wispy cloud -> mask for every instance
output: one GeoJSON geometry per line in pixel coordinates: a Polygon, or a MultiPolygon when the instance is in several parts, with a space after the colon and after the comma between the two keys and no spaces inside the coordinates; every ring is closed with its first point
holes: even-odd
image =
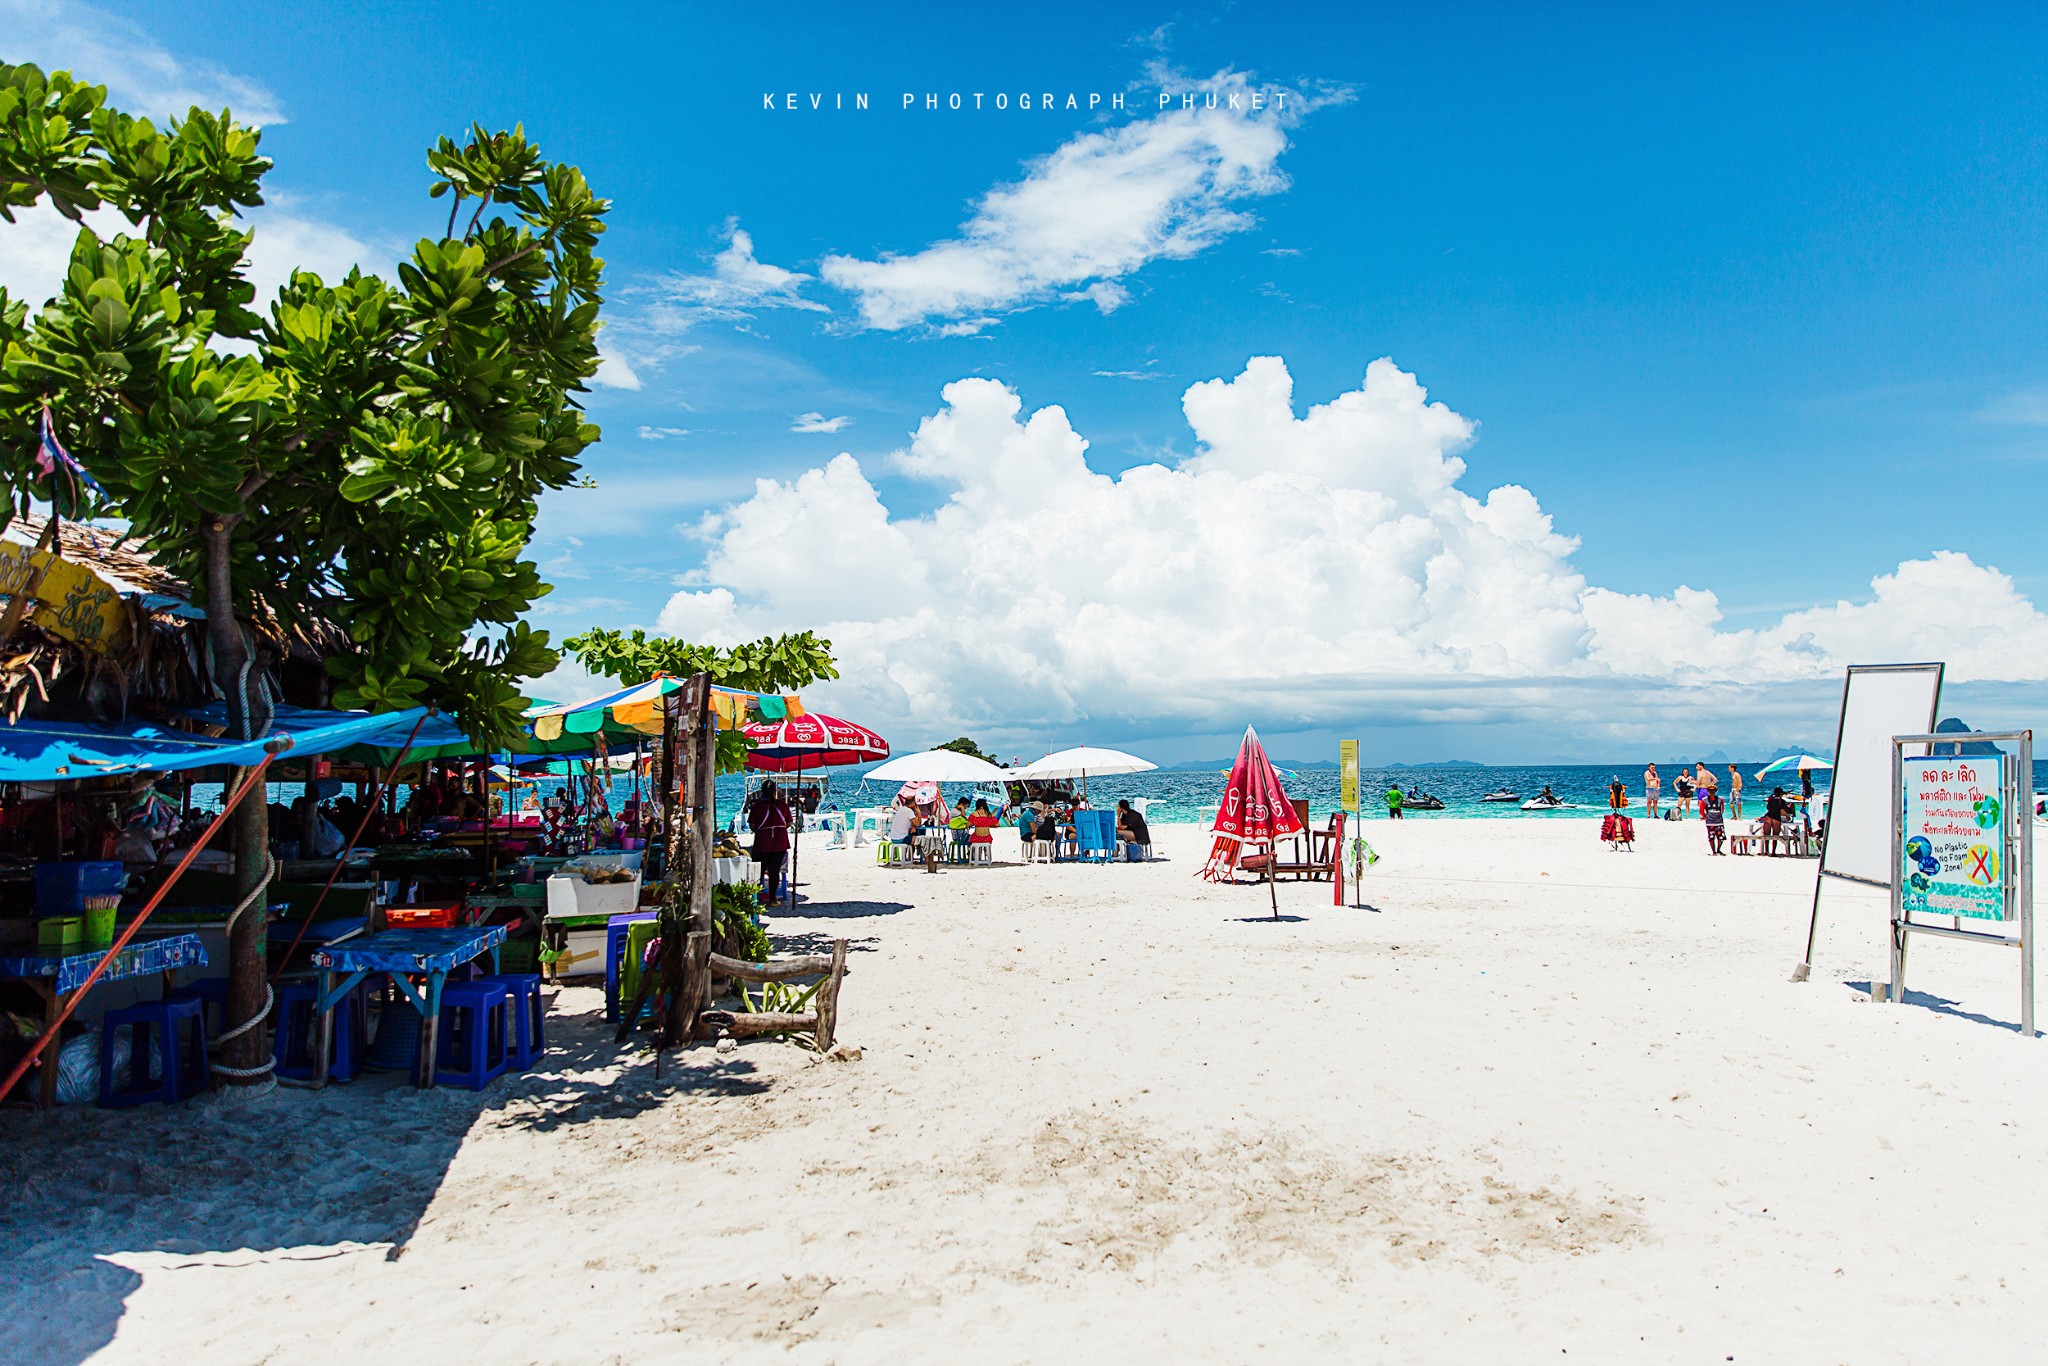
{"type": "Polygon", "coordinates": [[[763,310],[780,308],[829,313],[829,306],[801,295],[802,288],[815,277],[756,259],[752,235],[737,226],[737,220],[728,220],[726,227],[727,247],[711,258],[711,271],[703,274],[670,273],[656,283],[658,301],[648,313],[650,323],[670,331],[683,330],[707,320],[744,322],[763,310]]]}
{"type": "Polygon", "coordinates": [[[599,348],[599,366],[590,381],[598,387],[638,392],[642,387],[641,378],[628,361],[609,347],[601,344],[599,348]]]}
{"type": "Polygon", "coordinates": [[[62,0],[0,0],[0,55],[13,62],[33,62],[47,70],[68,70],[81,80],[108,86],[111,102],[126,112],[148,116],[159,123],[184,116],[195,105],[216,112],[226,106],[243,122],[274,126],[287,122],[280,100],[261,84],[226,71],[204,60],[174,55],[137,24],[115,12],[62,0]]]}
{"type": "Polygon", "coordinates": [[[1091,372],[1097,377],[1138,381],[1156,380],[1162,377],[1161,371],[1147,369],[1123,369],[1121,370],[1098,370],[1091,372]]]}
{"type": "Polygon", "coordinates": [[[1977,415],[1980,420],[2004,425],[2027,426],[2048,426],[2048,386],[2033,386],[2011,391],[1989,401],[1979,409],[1977,415]]]}
{"type": "Polygon", "coordinates": [[[1078,135],[1025,167],[1023,178],[988,191],[957,235],[916,252],[868,260],[848,255],[827,256],[819,269],[824,282],[854,294],[862,323],[884,331],[931,324],[950,336],[979,332],[999,313],[1051,301],[1090,302],[1106,313],[1129,301],[1129,293],[1118,281],[1157,260],[1188,258],[1256,222],[1241,203],[1284,190],[1289,182],[1277,167],[1292,128],[1312,107],[1349,98],[1343,91],[1312,94],[1290,91],[1284,101],[1265,100],[1256,112],[1249,107],[1253,85],[1246,74],[1227,70],[1201,82],[1176,82],[1217,98],[1217,107],[1175,108],[1112,129],[1078,135]]]}
{"type": "Polygon", "coordinates": [[[689,430],[676,427],[642,425],[637,428],[637,434],[642,441],[660,441],[683,438],[689,435],[689,430]]]}
{"type": "Polygon", "coordinates": [[[808,412],[797,416],[789,430],[799,433],[835,433],[850,425],[852,418],[844,415],[827,418],[817,412],[808,412]]]}

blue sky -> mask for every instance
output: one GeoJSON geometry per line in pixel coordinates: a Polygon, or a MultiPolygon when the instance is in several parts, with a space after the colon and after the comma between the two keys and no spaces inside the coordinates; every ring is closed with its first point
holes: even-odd
{"type": "Polygon", "coordinates": [[[666,624],[707,636],[837,622],[862,675],[828,697],[912,743],[977,728],[1013,746],[1126,739],[1179,758],[1250,721],[1309,745],[1361,733],[1384,760],[1624,755],[1654,742],[1740,749],[1829,740],[1841,662],[1941,652],[1986,720],[2027,721],[2048,670],[2047,565],[2030,518],[2048,476],[2048,368],[2043,357],[2044,15],[2023,9],[1510,10],[1505,7],[1034,6],[1032,19],[946,7],[526,6],[33,5],[0,50],[109,82],[132,105],[216,95],[266,117],[276,243],[311,261],[387,262],[432,225],[421,153],[440,134],[517,122],[615,201],[606,241],[614,380],[588,403],[607,435],[588,463],[601,487],[549,505],[539,555],[559,576],[544,624],[666,624]],[[1252,356],[1282,359],[1297,418],[1354,390],[1374,413],[1322,433],[1273,426],[1236,390],[1220,395],[1204,440],[1182,408],[1191,385],[1240,377],[1252,356]],[[1029,414],[1057,404],[1096,476],[1159,463],[1183,482],[1156,497],[1037,462],[1063,435],[1008,427],[995,385],[940,396],[969,378],[1005,385],[1029,414]],[[1155,101],[1158,91],[1286,90],[1294,108],[1185,141],[1155,101]],[[1165,207],[1105,257],[1107,202],[1139,163],[1166,176],[1165,207]],[[1479,525],[1437,484],[1445,460],[1459,496],[1526,488],[1550,532],[1479,525]],[[1264,584],[1214,573],[1234,542],[1202,509],[1243,505],[1264,584]],[[1116,559],[1097,544],[1174,510],[1207,527],[1116,559]],[[1382,356],[1464,424],[1451,435],[1365,373],[1382,356]],[[1015,109],[1015,92],[1126,94],[1123,112],[1015,109]],[[868,111],[762,110],[766,95],[870,96],[868,111]],[[1282,493],[1340,523],[1304,540],[1282,493]],[[1216,637],[1207,655],[1165,645],[1167,627],[1216,637]],[[982,111],[922,108],[955,92],[984,94],[982,111]],[[799,485],[845,451],[858,473],[799,485]],[[780,501],[753,496],[757,477],[790,484],[780,501]]]}

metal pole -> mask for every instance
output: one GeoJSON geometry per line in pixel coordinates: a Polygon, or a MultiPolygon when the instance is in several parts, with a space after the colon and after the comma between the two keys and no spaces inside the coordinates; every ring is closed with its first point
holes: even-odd
{"type": "Polygon", "coordinates": [[[2017,868],[2012,867],[2013,860],[2008,857],[2008,871],[2017,883],[2020,943],[2022,966],[2022,1034],[2027,1037],[2036,1037],[2033,1008],[2035,979],[2033,964],[2033,827],[2032,732],[2028,730],[2020,733],[2017,770],[2013,776],[2014,801],[2007,809],[2017,823],[2014,853],[2018,853],[2017,868]]]}
{"type": "Polygon", "coordinates": [[[1891,743],[1891,803],[1892,849],[1890,889],[1890,938],[1888,999],[1895,1003],[1903,1001],[1906,944],[1900,872],[1903,858],[1903,748],[1896,736],[1891,743]]]}

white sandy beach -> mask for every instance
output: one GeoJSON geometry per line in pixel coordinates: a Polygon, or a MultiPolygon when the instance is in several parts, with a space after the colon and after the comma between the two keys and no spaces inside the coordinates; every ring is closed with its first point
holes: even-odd
{"type": "Polygon", "coordinates": [[[1788,983],[1804,934],[1813,863],[1705,856],[1699,825],[1642,825],[1638,853],[1609,853],[1588,821],[1373,821],[1382,860],[1363,887],[1372,910],[1333,907],[1327,884],[1283,884],[1277,925],[1262,887],[1214,887],[1194,877],[1207,837],[1191,827],[1158,828],[1164,860],[1147,866],[881,870],[860,853],[805,853],[808,906],[770,923],[783,949],[853,940],[841,1031],[861,1059],[827,1063],[781,1043],[693,1051],[656,1079],[644,1053],[615,1050],[594,989],[568,988],[553,1005],[558,1052],[543,1073],[486,1091],[417,1094],[387,1078],[227,1113],[210,1107],[0,1115],[0,1176],[30,1183],[4,1228],[0,1356],[10,1361],[1018,1362],[1181,1359],[1886,1362],[2039,1360],[2048,1345],[2048,1175],[2034,1149],[2048,1126],[2044,1041],[2018,1038],[2017,955],[1968,945],[1916,944],[1911,1006],[1870,1005],[1863,987],[1885,963],[1882,896],[1831,889],[1812,983],[1788,983]]]}

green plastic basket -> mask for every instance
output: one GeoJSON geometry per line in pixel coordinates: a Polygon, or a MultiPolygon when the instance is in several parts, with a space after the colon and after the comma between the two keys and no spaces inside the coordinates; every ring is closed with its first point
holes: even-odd
{"type": "Polygon", "coordinates": [[[532,973],[538,971],[539,940],[531,938],[506,939],[501,945],[499,954],[501,971],[509,973],[532,973]]]}

